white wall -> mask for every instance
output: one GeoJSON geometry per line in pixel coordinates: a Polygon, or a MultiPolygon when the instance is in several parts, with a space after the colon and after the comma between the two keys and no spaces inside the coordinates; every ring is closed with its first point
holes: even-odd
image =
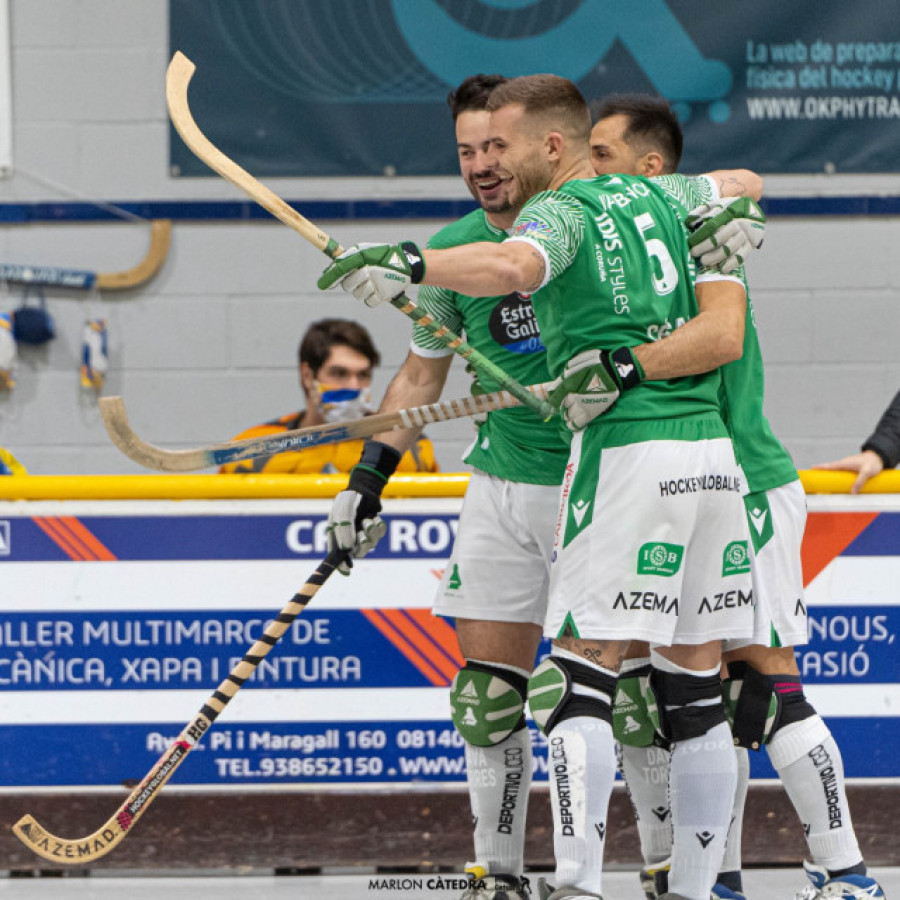
{"type": "MultiPolygon", "coordinates": [[[[21,353],[17,388],[0,399],[0,443],[11,448],[34,474],[142,472],[108,444],[93,397],[80,391],[77,374],[83,318],[102,314],[109,320],[112,366],[105,393],[124,395],[134,428],[148,441],[174,448],[227,439],[245,427],[301,406],[295,366],[296,344],[308,321],[331,314],[359,317],[372,331],[385,359],[374,390],[379,394],[405,353],[411,324],[394,309],[366,310],[337,294],[320,295],[314,284],[325,258],[280,223],[176,222],[168,260],[155,280],[134,291],[88,295],[54,290],[46,292],[59,335],[49,346],[21,353]]],[[[173,179],[167,174],[168,128],[163,88],[169,52],[165,1],[155,0],[10,0],[13,62],[14,176],[0,183],[0,202],[245,199],[222,179],[173,179]]],[[[856,449],[900,384],[900,362],[896,350],[900,327],[900,275],[891,261],[900,240],[900,222],[893,218],[771,218],[766,245],[750,266],[757,321],[768,366],[767,412],[800,468],[856,449]]],[[[143,257],[149,236],[145,225],[127,223],[0,224],[0,262],[65,266],[105,271],[127,268],[143,257]]],[[[290,199],[438,198],[467,196],[458,179],[274,179],[269,186],[290,199]]],[[[900,175],[768,177],[768,195],[900,194],[900,175]]],[[[341,242],[405,238],[424,241],[443,221],[323,222],[318,224],[341,242]]],[[[469,440],[470,425],[465,420],[431,429],[443,470],[461,469],[458,456],[469,440]]],[[[461,365],[455,364],[447,397],[467,392],[461,365]]],[[[18,288],[0,297],[0,311],[18,306],[18,288]]]]}

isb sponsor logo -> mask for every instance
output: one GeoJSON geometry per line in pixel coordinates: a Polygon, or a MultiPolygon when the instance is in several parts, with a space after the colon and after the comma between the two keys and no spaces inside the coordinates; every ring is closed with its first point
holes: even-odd
{"type": "Polygon", "coordinates": [[[747,541],[739,540],[728,544],[723,554],[722,576],[743,574],[750,573],[750,558],[747,541]]]}
{"type": "Polygon", "coordinates": [[[681,565],[684,553],[684,546],[660,542],[651,542],[645,544],[639,549],[637,569],[638,574],[652,574],[669,577],[677,573],[681,565]]]}

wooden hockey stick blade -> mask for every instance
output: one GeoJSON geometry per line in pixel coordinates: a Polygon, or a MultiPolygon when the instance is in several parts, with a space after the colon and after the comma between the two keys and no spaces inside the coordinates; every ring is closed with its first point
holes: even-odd
{"type": "Polygon", "coordinates": [[[170,118],[176,130],[190,150],[203,162],[228,181],[243,191],[278,219],[297,232],[318,249],[333,257],[342,252],[341,247],[326,234],[317,228],[278,196],[223,153],[209,141],[196,124],[188,103],[188,86],[196,68],[193,62],[178,50],[171,59],[166,75],[166,97],[170,118]]]}
{"type": "MultiPolygon", "coordinates": [[[[99,401],[101,416],[111,440],[123,454],[144,467],[164,472],[188,472],[260,456],[348,440],[366,438],[378,433],[422,426],[521,405],[520,401],[508,392],[503,391],[399,410],[392,413],[378,414],[344,423],[336,423],[291,430],[274,435],[222,443],[184,450],[166,450],[144,441],[132,430],[123,399],[118,396],[102,397],[99,401]]],[[[531,386],[529,390],[539,397],[546,397],[550,383],[531,386]]]]}
{"type": "MultiPolygon", "coordinates": [[[[253,199],[274,216],[333,259],[343,252],[343,248],[211,143],[201,131],[193,118],[188,101],[188,87],[196,67],[182,52],[176,51],[168,67],[166,77],[166,96],[169,113],[174,126],[190,150],[203,162],[253,199]]],[[[402,294],[392,300],[391,304],[439,339],[446,347],[467,360],[544,419],[549,419],[557,412],[549,402],[538,398],[502,369],[462,339],[421,311],[402,294]]]]}
{"type": "Polygon", "coordinates": [[[88,270],[73,269],[50,266],[38,266],[18,264],[0,264],[0,280],[22,284],[85,290],[95,287],[106,290],[119,290],[137,286],[146,281],[158,271],[167,256],[170,242],[171,220],[152,220],[151,225],[151,237],[149,249],[143,260],[132,268],[118,272],[98,273],[88,270]]]}
{"type": "Polygon", "coordinates": [[[132,827],[149,806],[179,766],[208,730],[221,712],[329,577],[341,560],[342,554],[329,554],[319,565],[301,590],[290,600],[219,686],[139,784],[106,822],[94,832],[82,838],[68,839],[58,837],[49,832],[30,815],[24,815],[12,827],[13,833],[36,854],[52,862],[73,865],[93,862],[109,853],[129,834],[132,827]]]}
{"type": "Polygon", "coordinates": [[[116,272],[97,273],[96,286],[102,290],[123,290],[138,286],[149,280],[160,269],[168,254],[171,235],[171,220],[165,219],[151,220],[150,246],[144,258],[135,266],[129,269],[116,272]]]}

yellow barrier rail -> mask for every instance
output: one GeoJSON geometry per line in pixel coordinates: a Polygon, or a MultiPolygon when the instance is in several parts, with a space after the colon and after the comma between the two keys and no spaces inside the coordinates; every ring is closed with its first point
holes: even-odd
{"type": "MultiPolygon", "coordinates": [[[[330,498],[346,486],[347,475],[231,475],[204,474],[200,475],[132,475],[108,476],[100,475],[16,476],[0,478],[0,500],[114,500],[125,499],[170,500],[193,499],[255,499],[292,498],[313,499],[330,498]]],[[[469,472],[453,473],[394,475],[386,488],[384,496],[391,498],[424,497],[462,497],[469,481],[469,472]]],[[[855,478],[852,473],[807,470],[799,472],[805,489],[809,494],[848,494],[855,478]]],[[[873,478],[862,489],[865,494],[900,493],[900,470],[891,470],[873,478]]]]}
{"type": "MultiPolygon", "coordinates": [[[[159,500],[214,499],[330,498],[346,487],[348,475],[344,474],[326,475],[204,475],[46,476],[16,476],[0,478],[0,500],[89,500],[150,499],[159,500]]],[[[394,475],[383,493],[385,497],[462,497],[469,479],[469,473],[394,475]]]]}

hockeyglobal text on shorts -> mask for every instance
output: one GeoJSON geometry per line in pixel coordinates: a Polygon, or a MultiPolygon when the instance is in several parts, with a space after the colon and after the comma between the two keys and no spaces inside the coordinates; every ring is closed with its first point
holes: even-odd
{"type": "Polygon", "coordinates": [[[712,474],[705,474],[691,477],[666,480],[659,482],[660,493],[662,497],[706,491],[724,491],[741,492],[741,479],[732,475],[712,474]]]}

